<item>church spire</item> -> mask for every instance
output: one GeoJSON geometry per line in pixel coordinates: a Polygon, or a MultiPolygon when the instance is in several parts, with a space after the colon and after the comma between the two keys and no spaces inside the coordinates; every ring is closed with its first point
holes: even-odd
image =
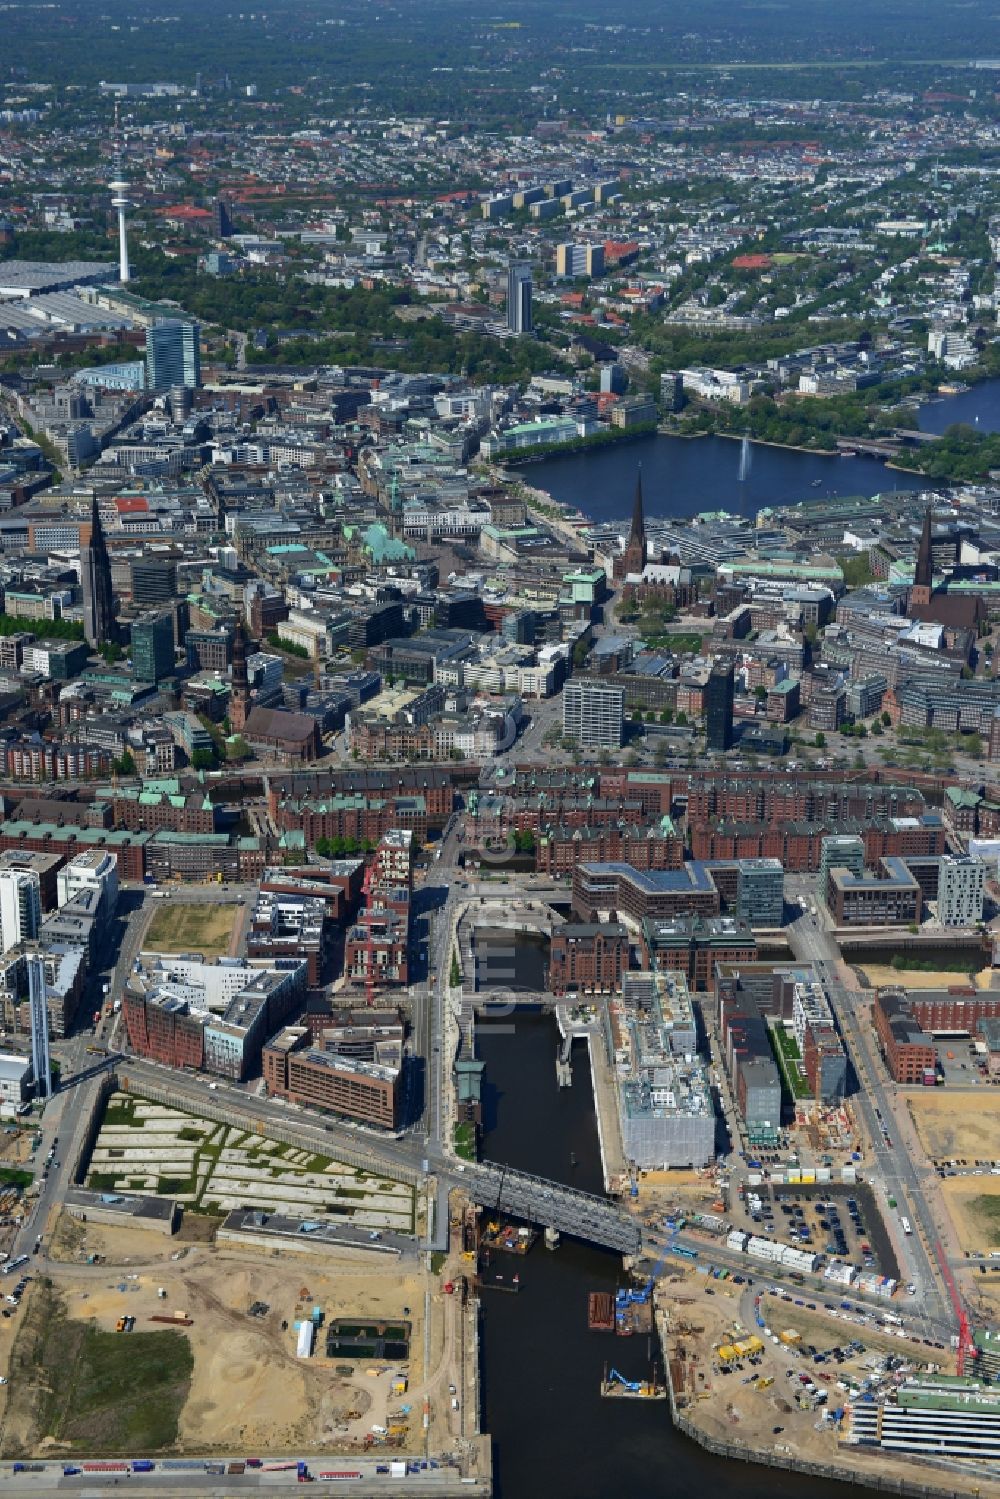
{"type": "Polygon", "coordinates": [[[88,644],[95,649],[116,640],[117,634],[110,563],[95,490],[92,499],[91,532],[88,542],[80,547],[80,575],[83,601],[84,631],[88,644]]]}
{"type": "Polygon", "coordinates": [[[644,572],[648,558],[644,514],[641,466],[640,464],[637,476],[633,512],[630,530],[624,550],[614,561],[614,577],[621,580],[633,574],[640,575],[644,572]]]}
{"type": "Polygon", "coordinates": [[[918,550],[914,575],[914,586],[930,589],[932,585],[932,507],[928,505],[925,515],[918,550]]]}
{"type": "Polygon", "coordinates": [[[245,727],[250,705],[248,672],[246,658],[246,639],[242,617],[238,617],[233,638],[231,676],[231,689],[229,713],[230,723],[234,732],[239,734],[245,727]]]}
{"type": "Polygon", "coordinates": [[[629,541],[629,546],[639,545],[645,548],[645,532],[641,464],[640,462],[637,475],[633,513],[629,541]]]}

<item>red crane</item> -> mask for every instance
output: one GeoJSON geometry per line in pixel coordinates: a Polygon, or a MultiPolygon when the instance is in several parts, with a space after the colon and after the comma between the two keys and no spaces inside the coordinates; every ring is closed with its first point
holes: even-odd
{"type": "Polygon", "coordinates": [[[958,1375],[964,1375],[966,1359],[974,1352],[974,1344],[969,1320],[959,1291],[941,1244],[937,1242],[935,1246],[936,1256],[944,1278],[959,1326],[958,1344],[956,1355],[956,1370],[958,1375]]]}

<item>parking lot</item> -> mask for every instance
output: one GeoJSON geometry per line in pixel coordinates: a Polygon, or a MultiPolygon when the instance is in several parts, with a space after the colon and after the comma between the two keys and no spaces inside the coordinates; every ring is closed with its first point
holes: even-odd
{"type": "Polygon", "coordinates": [[[977,1051],[975,1042],[964,1036],[940,1039],[935,1047],[939,1072],[945,1085],[968,1087],[977,1084],[988,1086],[990,1082],[985,1052],[977,1051]]]}
{"type": "Polygon", "coordinates": [[[747,1188],[745,1200],[735,1199],[730,1216],[735,1226],[822,1255],[842,1259],[862,1269],[897,1277],[896,1257],[868,1188],[860,1184],[851,1187],[835,1184],[774,1186],[765,1183],[755,1188],[747,1188]]]}

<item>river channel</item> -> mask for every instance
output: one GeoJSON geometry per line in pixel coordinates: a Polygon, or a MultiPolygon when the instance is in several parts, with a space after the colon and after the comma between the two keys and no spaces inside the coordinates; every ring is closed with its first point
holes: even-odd
{"type": "MultiPolygon", "coordinates": [[[[519,1295],[485,1290],[482,1341],[484,1425],[494,1440],[496,1492],[500,1499],[613,1499],[702,1499],[713,1491],[744,1499],[857,1499],[850,1487],[715,1458],[673,1430],[666,1404],[603,1400],[598,1389],[606,1365],[616,1367],[627,1377],[643,1377],[657,1352],[655,1340],[589,1332],[586,1301],[591,1290],[613,1290],[622,1278],[620,1258],[565,1239],[554,1253],[538,1244],[524,1261],[501,1256],[495,1273],[522,1276],[519,1295]]],[[[555,1077],[556,1029],[550,1016],[517,1008],[508,1018],[480,1027],[479,1053],[485,1062],[485,1156],[589,1190],[601,1191],[601,1171],[587,1051],[580,1041],[573,1048],[573,1087],[559,1090],[555,1077]]]]}

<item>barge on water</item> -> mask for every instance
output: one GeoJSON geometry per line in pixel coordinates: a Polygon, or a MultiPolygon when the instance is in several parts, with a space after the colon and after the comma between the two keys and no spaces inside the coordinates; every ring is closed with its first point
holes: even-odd
{"type": "Polygon", "coordinates": [[[620,1398],[646,1400],[663,1400],[667,1398],[666,1384],[656,1379],[655,1374],[649,1379],[638,1381],[626,1379],[617,1369],[612,1368],[609,1372],[606,1368],[601,1384],[601,1397],[606,1398],[620,1398]]]}
{"type": "Polygon", "coordinates": [[[588,1309],[588,1328],[593,1331],[613,1331],[615,1326],[614,1298],[610,1292],[591,1292],[589,1296],[588,1309]]]}

